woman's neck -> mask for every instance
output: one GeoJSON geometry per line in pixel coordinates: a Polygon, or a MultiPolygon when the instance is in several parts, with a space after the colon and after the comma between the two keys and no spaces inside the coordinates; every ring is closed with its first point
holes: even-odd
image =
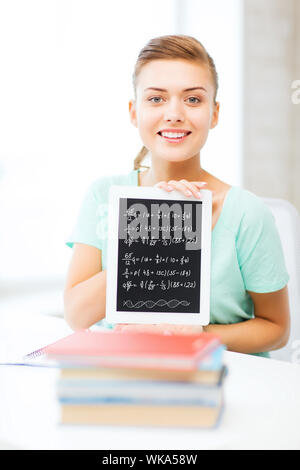
{"type": "Polygon", "coordinates": [[[152,159],[151,160],[151,167],[140,174],[140,186],[152,186],[161,181],[165,181],[174,180],[178,181],[182,179],[185,179],[189,181],[207,181],[209,175],[201,166],[199,156],[182,162],[170,162],[152,159]]]}

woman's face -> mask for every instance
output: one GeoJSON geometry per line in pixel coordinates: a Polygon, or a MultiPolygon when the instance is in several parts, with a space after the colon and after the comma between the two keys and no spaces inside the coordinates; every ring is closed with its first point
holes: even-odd
{"type": "Polygon", "coordinates": [[[153,60],[142,68],[137,80],[136,101],[132,100],[129,102],[130,120],[138,128],[141,138],[145,146],[151,153],[152,157],[177,162],[186,160],[199,154],[206,141],[210,129],[216,126],[218,121],[219,103],[214,104],[214,96],[215,90],[210,71],[207,66],[183,60],[153,60]]]}

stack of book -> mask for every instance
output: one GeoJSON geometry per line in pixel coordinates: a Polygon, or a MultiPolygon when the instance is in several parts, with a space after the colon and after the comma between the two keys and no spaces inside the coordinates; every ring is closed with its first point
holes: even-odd
{"type": "Polygon", "coordinates": [[[224,347],[216,336],[209,333],[202,333],[195,335],[189,335],[110,331],[109,332],[81,330],[45,348],[44,352],[48,360],[58,363],[61,369],[57,383],[57,395],[60,405],[62,423],[178,427],[212,427],[218,423],[224,404],[224,379],[226,375],[226,367],[223,363],[223,355],[224,347]]]}

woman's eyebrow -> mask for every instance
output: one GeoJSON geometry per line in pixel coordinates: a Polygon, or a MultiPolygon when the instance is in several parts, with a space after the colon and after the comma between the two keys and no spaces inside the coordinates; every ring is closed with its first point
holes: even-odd
{"type": "MultiPolygon", "coordinates": [[[[196,87],[188,88],[182,91],[185,91],[183,92],[198,90],[198,89],[207,92],[207,91],[204,87],[198,86],[196,87]]],[[[149,88],[145,88],[144,91],[145,92],[149,90],[159,91],[163,92],[167,92],[167,90],[165,89],[154,87],[147,87],[149,88]]]]}

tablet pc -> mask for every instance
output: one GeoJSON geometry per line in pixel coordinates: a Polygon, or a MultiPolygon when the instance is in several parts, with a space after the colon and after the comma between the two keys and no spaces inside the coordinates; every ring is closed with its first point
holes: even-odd
{"type": "Polygon", "coordinates": [[[205,325],[209,323],[210,297],[211,224],[212,220],[212,196],[210,190],[201,190],[202,198],[187,197],[177,191],[167,192],[160,188],[150,187],[117,186],[112,184],[109,193],[107,259],[106,320],[111,323],[126,323],[157,324],[161,323],[195,325],[205,325]]]}

